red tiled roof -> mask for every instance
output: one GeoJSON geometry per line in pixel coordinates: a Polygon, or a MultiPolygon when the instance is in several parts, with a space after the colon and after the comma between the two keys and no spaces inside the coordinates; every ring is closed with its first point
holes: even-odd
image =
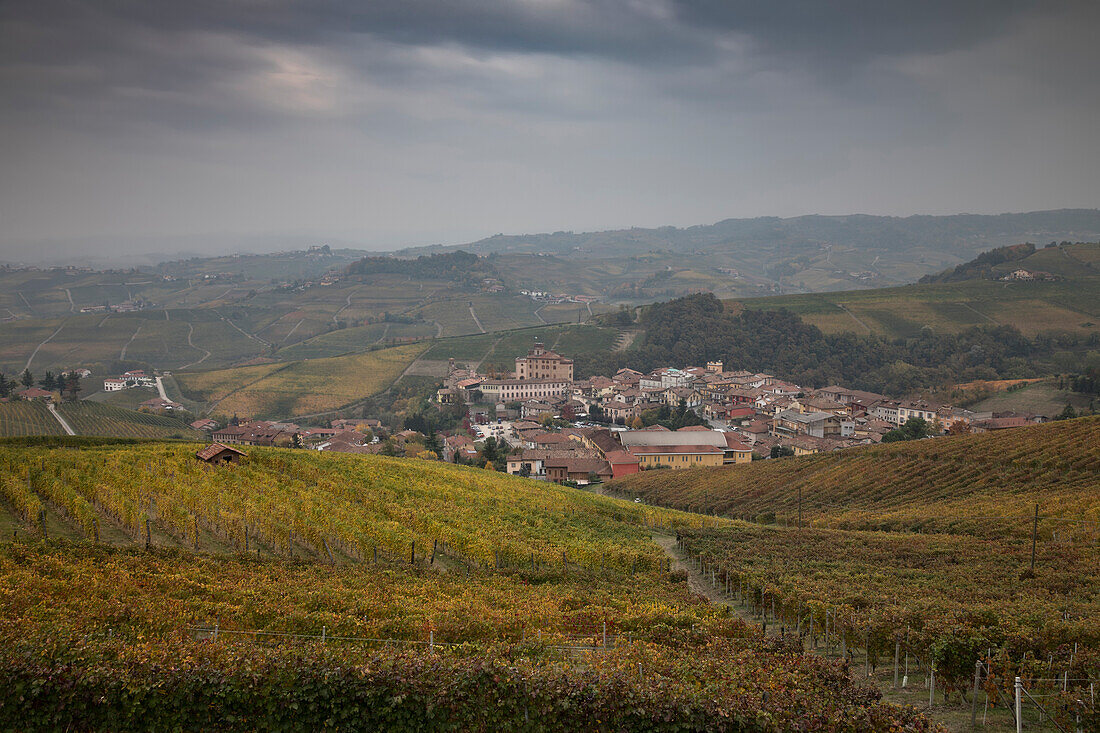
{"type": "Polygon", "coordinates": [[[229,451],[242,456],[246,455],[244,452],[229,446],[219,443],[213,443],[195,454],[201,460],[207,461],[220,454],[225,451],[229,451]]]}

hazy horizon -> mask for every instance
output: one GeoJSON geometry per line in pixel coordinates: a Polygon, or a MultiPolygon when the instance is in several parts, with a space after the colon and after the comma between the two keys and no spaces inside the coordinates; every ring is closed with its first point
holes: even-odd
{"type": "Polygon", "coordinates": [[[996,213],[1100,206],[1100,147],[1095,131],[1100,51],[1091,37],[1100,20],[1097,3],[975,0],[898,5],[712,2],[704,0],[475,0],[459,5],[431,0],[254,4],[194,2],[181,6],[15,0],[0,7],[0,259],[17,260],[65,246],[90,258],[142,252],[209,252],[258,242],[338,241],[378,250],[473,241],[492,234],[686,226],[758,216],[996,213]]]}

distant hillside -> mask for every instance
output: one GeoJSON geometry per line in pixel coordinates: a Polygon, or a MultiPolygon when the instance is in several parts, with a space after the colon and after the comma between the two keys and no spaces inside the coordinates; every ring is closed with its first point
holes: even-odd
{"type": "Polygon", "coordinates": [[[1013,214],[889,217],[864,215],[729,219],[710,225],[577,233],[571,231],[518,235],[499,235],[457,247],[422,247],[398,251],[399,257],[459,249],[502,256],[496,265],[519,284],[599,292],[634,301],[686,294],[694,288],[744,296],[772,288],[782,292],[825,291],[905,283],[960,263],[987,249],[1026,242],[1080,241],[1100,239],[1100,210],[1071,209],[1013,214]],[[645,282],[663,271],[669,282],[645,282]],[[569,271],[560,266],[563,261],[584,269],[569,271]]]}
{"type": "Polygon", "coordinates": [[[1087,338],[1100,333],[1100,243],[1051,246],[1026,254],[1028,247],[1006,248],[981,255],[967,265],[923,280],[920,284],[878,289],[744,299],[727,303],[734,309],[788,309],[826,333],[876,334],[892,338],[912,338],[924,333],[957,333],[977,325],[1011,325],[1027,336],[1062,330],[1087,338]],[[1004,282],[994,279],[1016,269],[1047,272],[1059,278],[1055,281],[1004,282]]]}
{"type": "MultiPolygon", "coordinates": [[[[1031,532],[1026,519],[1038,502],[1044,516],[1065,517],[1100,522],[1100,417],[1088,417],[996,432],[851,449],[796,458],[775,459],[727,468],[643,472],[608,484],[608,491],[639,497],[648,503],[727,516],[754,518],[797,524],[800,495],[803,520],[817,526],[849,529],[924,530],[982,535],[1031,532]]],[[[1045,523],[1046,530],[1059,524],[1053,518],[1045,523]]]]}
{"type": "Polygon", "coordinates": [[[998,279],[1017,269],[1041,273],[1048,273],[1052,276],[1073,279],[1100,275],[1100,243],[1067,243],[1057,244],[1053,242],[1039,250],[1032,244],[1026,243],[1002,247],[982,253],[972,260],[940,273],[923,276],[919,283],[955,282],[978,279],[998,279]]]}

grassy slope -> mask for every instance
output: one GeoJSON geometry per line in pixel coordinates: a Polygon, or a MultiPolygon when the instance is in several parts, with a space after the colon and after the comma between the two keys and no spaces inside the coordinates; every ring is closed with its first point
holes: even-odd
{"type": "Polygon", "coordinates": [[[943,332],[957,332],[975,325],[999,323],[1015,326],[1028,336],[1047,330],[1063,330],[1087,334],[1100,332],[1100,277],[1089,264],[1100,249],[1097,245],[1076,245],[1071,247],[1040,250],[1031,257],[1000,270],[1020,268],[1048,271],[1067,279],[1055,282],[1009,283],[987,280],[932,284],[919,284],[888,288],[769,297],[728,302],[729,306],[764,309],[785,308],[797,313],[806,321],[828,332],[876,333],[890,337],[905,338],[919,334],[924,326],[943,332]]]}
{"type": "Polygon", "coordinates": [[[425,348],[421,343],[347,356],[254,366],[200,373],[175,375],[177,383],[188,398],[209,403],[212,412],[256,419],[266,417],[291,417],[334,410],[380,392],[390,385],[425,348]]]}
{"type": "Polygon", "coordinates": [[[1029,385],[1018,390],[999,392],[967,408],[978,412],[987,411],[1023,411],[1046,415],[1058,415],[1068,403],[1078,410],[1087,409],[1091,401],[1088,395],[1065,390],[1059,390],[1056,384],[1047,379],[1029,385]]]}
{"type": "MultiPolygon", "coordinates": [[[[1100,521],[1100,418],[1091,417],[999,432],[853,449],[804,457],[768,461],[727,468],[645,472],[609,484],[609,490],[642,497],[648,502],[733,516],[773,515],[787,523],[797,523],[800,490],[804,518],[817,526],[881,529],[902,528],[981,534],[1008,532],[1018,534],[1030,532],[1027,517],[1038,501],[1043,515],[1100,521]]],[[[1045,532],[1060,525],[1052,519],[1044,521],[1045,532]]]]}

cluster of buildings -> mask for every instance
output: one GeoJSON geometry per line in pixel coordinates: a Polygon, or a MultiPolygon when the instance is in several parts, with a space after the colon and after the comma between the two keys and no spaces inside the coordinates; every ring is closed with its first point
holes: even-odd
{"type": "MultiPolygon", "coordinates": [[[[611,375],[574,380],[572,360],[536,343],[527,354],[516,359],[514,373],[490,378],[451,362],[444,384],[437,394],[441,403],[468,404],[480,438],[492,437],[512,447],[507,470],[549,480],[584,482],[649,469],[728,465],[771,455],[775,448],[803,455],[880,442],[886,433],[905,424],[911,418],[921,418],[940,431],[960,423],[973,433],[1045,421],[1045,416],[1017,413],[978,413],[924,400],[894,400],[880,394],[834,386],[813,390],[765,373],[726,370],[722,361],[707,362],[704,366],[664,367],[645,373],[625,368],[611,375]],[[693,410],[706,424],[673,431],[654,424],[644,428],[643,415],[650,417],[664,408],[669,412],[683,408],[693,410]],[[574,427],[552,432],[543,426],[546,416],[571,422],[574,427]]],[[[453,437],[453,453],[472,452],[472,440],[453,437]]]]}
{"type": "Polygon", "coordinates": [[[597,296],[558,294],[554,294],[544,291],[521,290],[520,294],[528,297],[533,301],[549,304],[573,303],[590,304],[600,301],[597,296]]]}
{"type": "Polygon", "coordinates": [[[155,387],[156,383],[156,378],[143,370],[131,370],[115,377],[109,377],[104,379],[103,388],[105,392],[119,391],[131,388],[142,387],[155,387]]]}

